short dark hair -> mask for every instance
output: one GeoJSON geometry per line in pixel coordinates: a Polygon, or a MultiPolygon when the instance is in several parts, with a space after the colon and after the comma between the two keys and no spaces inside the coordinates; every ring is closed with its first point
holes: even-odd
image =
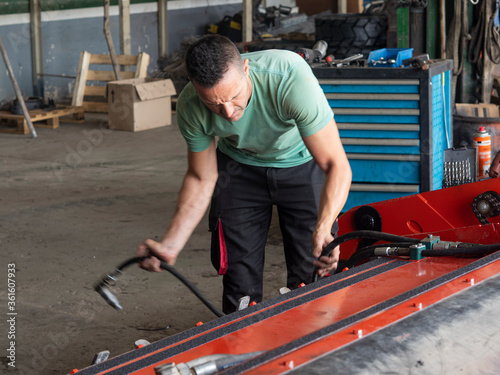
{"type": "Polygon", "coordinates": [[[189,78],[201,86],[210,88],[217,84],[224,76],[231,66],[243,66],[241,56],[237,48],[232,41],[225,37],[220,35],[208,35],[201,38],[192,44],[187,51],[186,56],[186,66],[189,78]]]}

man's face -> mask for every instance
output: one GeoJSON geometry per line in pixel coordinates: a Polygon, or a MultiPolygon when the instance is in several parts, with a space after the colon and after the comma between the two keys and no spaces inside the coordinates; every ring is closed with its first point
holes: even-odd
{"type": "Polygon", "coordinates": [[[245,60],[243,72],[240,68],[232,66],[225,75],[223,79],[212,88],[208,88],[200,86],[193,82],[193,84],[200,98],[209,109],[221,117],[232,122],[239,120],[243,115],[252,93],[252,85],[248,73],[248,60],[245,60]]]}

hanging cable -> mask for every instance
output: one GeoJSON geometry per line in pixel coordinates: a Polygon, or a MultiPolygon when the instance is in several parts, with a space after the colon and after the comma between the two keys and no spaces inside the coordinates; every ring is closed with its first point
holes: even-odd
{"type": "Polygon", "coordinates": [[[495,20],[497,16],[499,8],[499,3],[497,0],[495,9],[492,13],[488,23],[488,26],[486,30],[486,50],[491,61],[495,64],[500,64],[500,40],[499,27],[495,25],[495,20]]]}

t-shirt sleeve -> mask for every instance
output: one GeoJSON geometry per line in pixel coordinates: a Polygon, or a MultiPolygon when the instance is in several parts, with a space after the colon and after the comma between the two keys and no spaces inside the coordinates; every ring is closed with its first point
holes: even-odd
{"type": "Polygon", "coordinates": [[[301,58],[292,68],[281,86],[280,94],[282,99],[283,107],[283,114],[286,118],[295,120],[300,133],[302,137],[306,137],[316,133],[329,123],[333,117],[333,112],[323,91],[320,86],[309,65],[301,58]]]}
{"type": "Polygon", "coordinates": [[[209,146],[213,137],[205,133],[203,124],[207,121],[199,112],[195,111],[193,107],[189,111],[185,98],[180,95],[176,106],[177,122],[179,129],[187,144],[189,150],[193,152],[200,152],[206,150],[209,146]]]}

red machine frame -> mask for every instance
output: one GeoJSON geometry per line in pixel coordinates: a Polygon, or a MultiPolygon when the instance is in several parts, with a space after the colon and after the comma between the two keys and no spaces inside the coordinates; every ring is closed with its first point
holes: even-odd
{"type": "MultiPolygon", "coordinates": [[[[500,254],[496,252],[483,258],[449,257],[430,257],[419,260],[388,258],[375,260],[275,298],[226,316],[137,350],[108,360],[80,371],[81,374],[155,374],[155,368],[166,363],[186,363],[194,359],[214,354],[240,354],[254,352],[263,352],[254,358],[222,372],[226,374],[278,374],[288,372],[308,373],[308,364],[364,339],[377,332],[382,332],[392,325],[419,314],[443,301],[495,278],[500,274],[500,254]]],[[[491,179],[483,181],[367,205],[377,214],[375,219],[382,232],[422,239],[429,234],[440,236],[441,240],[485,244],[500,244],[500,216],[488,218],[490,224],[481,224],[471,206],[475,197],[487,191],[500,192],[500,179],[491,179]]],[[[358,206],[340,216],[340,235],[361,229],[356,222],[358,206]]],[[[341,259],[348,259],[356,250],[358,241],[341,244],[341,259]]],[[[332,359],[332,369],[337,365],[332,359]]]]}

